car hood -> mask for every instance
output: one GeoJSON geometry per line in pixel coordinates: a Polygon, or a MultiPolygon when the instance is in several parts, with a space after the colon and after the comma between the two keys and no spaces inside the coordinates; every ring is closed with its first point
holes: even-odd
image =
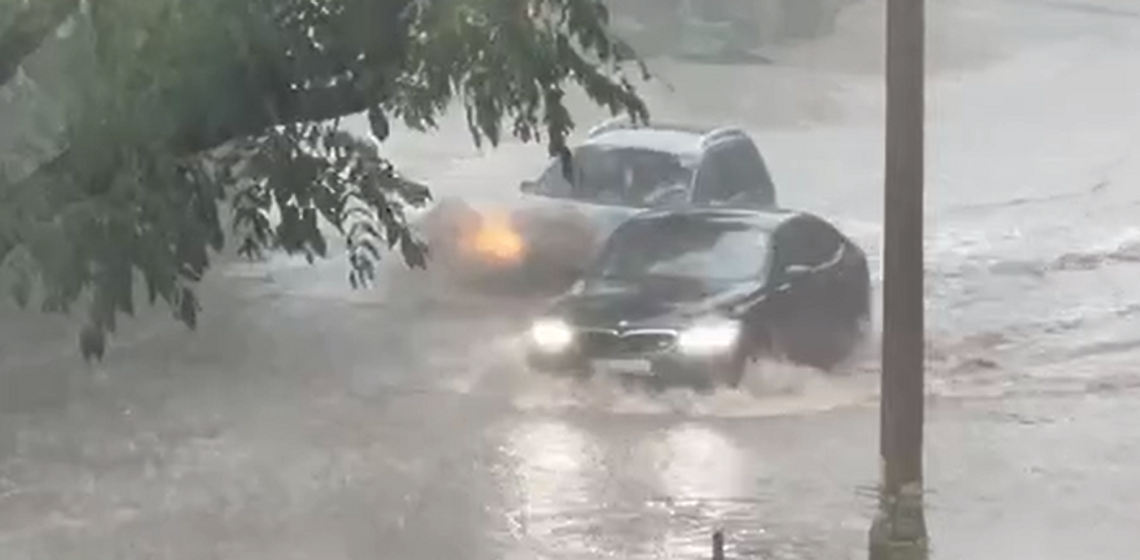
{"type": "Polygon", "coordinates": [[[585,327],[600,327],[625,322],[633,326],[675,326],[705,315],[731,313],[731,306],[764,292],[764,284],[760,282],[709,282],[686,280],[663,280],[640,282],[596,281],[583,283],[555,304],[552,314],[564,317],[571,323],[585,327]]]}

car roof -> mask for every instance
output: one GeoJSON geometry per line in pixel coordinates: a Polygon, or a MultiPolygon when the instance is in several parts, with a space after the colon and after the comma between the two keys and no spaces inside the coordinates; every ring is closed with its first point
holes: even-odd
{"type": "Polygon", "coordinates": [[[632,126],[618,121],[604,123],[598,127],[603,129],[591,133],[589,138],[581,144],[585,146],[596,146],[610,148],[637,148],[676,154],[686,156],[699,156],[704,149],[703,142],[706,136],[718,128],[712,127],[671,123],[655,123],[648,125],[632,126]]]}
{"type": "Polygon", "coordinates": [[[681,155],[695,155],[701,152],[701,135],[680,131],[648,129],[637,130],[621,130],[606,132],[585,141],[582,146],[595,146],[607,148],[637,148],[681,155]]]}
{"type": "Polygon", "coordinates": [[[719,222],[729,221],[752,226],[761,231],[773,232],[781,225],[794,218],[805,215],[803,212],[779,208],[751,209],[695,207],[680,209],[655,209],[646,211],[631,217],[627,223],[640,222],[665,221],[671,219],[684,218],[700,221],[719,222]]]}

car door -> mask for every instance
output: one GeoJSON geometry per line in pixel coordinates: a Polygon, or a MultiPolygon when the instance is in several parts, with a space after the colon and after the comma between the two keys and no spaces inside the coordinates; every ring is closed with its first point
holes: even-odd
{"type": "Polygon", "coordinates": [[[773,274],[773,320],[785,333],[802,342],[810,338],[810,333],[820,330],[832,320],[834,294],[837,284],[835,280],[836,260],[841,254],[842,240],[826,222],[810,216],[800,216],[780,226],[774,236],[776,252],[773,274]]]}
{"type": "Polygon", "coordinates": [[[780,307],[784,300],[784,293],[771,289],[783,276],[778,271],[778,252],[774,237],[768,233],[764,233],[766,240],[763,244],[767,266],[755,276],[757,290],[749,294],[734,312],[739,314],[745,324],[746,334],[750,354],[757,355],[771,348],[773,341],[773,323],[781,311],[780,307]]]}

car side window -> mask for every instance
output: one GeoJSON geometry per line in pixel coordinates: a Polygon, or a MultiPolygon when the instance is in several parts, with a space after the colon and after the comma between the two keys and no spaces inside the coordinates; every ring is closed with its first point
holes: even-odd
{"type": "Polygon", "coordinates": [[[705,204],[728,201],[735,194],[730,173],[726,165],[727,158],[726,153],[722,148],[713,148],[702,160],[696,178],[693,197],[693,202],[699,204],[705,204]]]}
{"type": "Polygon", "coordinates": [[[792,266],[800,266],[815,268],[832,261],[842,246],[842,237],[828,224],[820,220],[808,217],[801,217],[782,226],[777,233],[777,261],[780,269],[785,271],[792,266]]]}
{"type": "Polygon", "coordinates": [[[758,149],[752,142],[741,140],[732,142],[726,149],[726,164],[735,186],[733,195],[747,194],[749,198],[756,197],[758,202],[769,204],[774,203],[774,186],[768,170],[758,149]]]}
{"type": "Polygon", "coordinates": [[[696,202],[707,203],[711,202],[750,201],[765,204],[774,204],[774,190],[770,176],[757,148],[749,141],[735,140],[713,148],[707,155],[702,166],[702,177],[698,177],[697,194],[699,198],[696,202]]]}

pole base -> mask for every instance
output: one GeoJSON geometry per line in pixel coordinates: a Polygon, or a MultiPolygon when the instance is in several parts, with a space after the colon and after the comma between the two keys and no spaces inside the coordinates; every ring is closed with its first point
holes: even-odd
{"type": "Polygon", "coordinates": [[[879,508],[869,533],[869,560],[929,560],[929,541],[926,526],[921,488],[907,487],[893,495],[884,491],[880,498],[879,508]]]}

